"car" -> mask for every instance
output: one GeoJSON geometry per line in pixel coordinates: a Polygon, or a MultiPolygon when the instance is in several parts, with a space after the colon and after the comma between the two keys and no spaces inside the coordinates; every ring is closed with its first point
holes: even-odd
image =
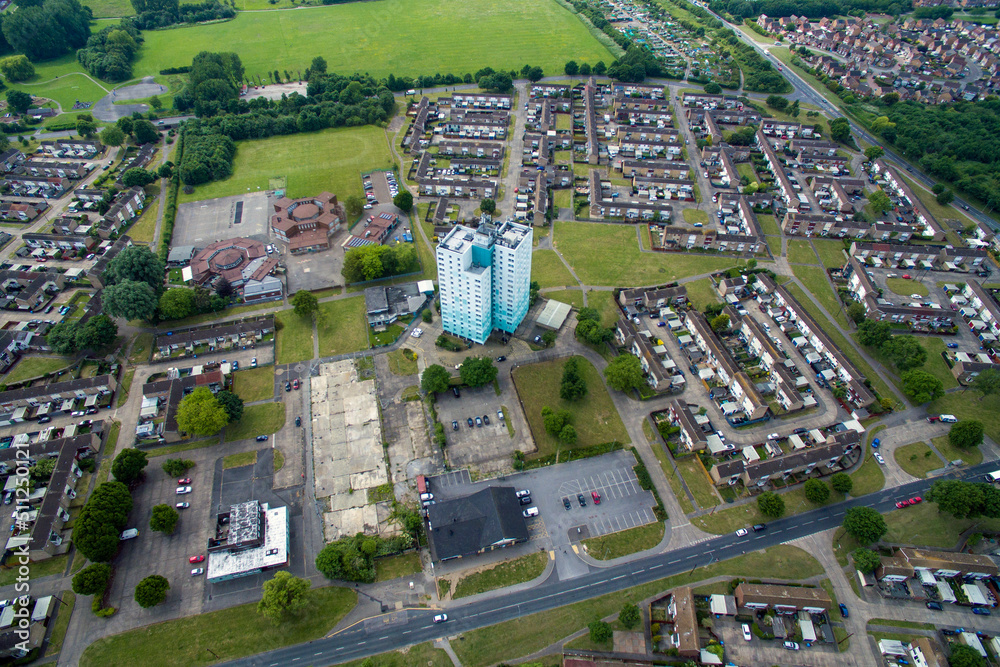
{"type": "Polygon", "coordinates": [[[950,423],[955,423],[959,420],[954,415],[946,414],[940,414],[939,418],[941,422],[950,423]]]}
{"type": "Polygon", "coordinates": [[[876,460],[879,465],[886,465],[884,459],[880,453],[876,452],[874,454],[875,461],[876,460]]]}
{"type": "Polygon", "coordinates": [[[482,427],[483,423],[481,418],[477,416],[476,418],[475,416],[475,422],[477,427],[482,427]]]}
{"type": "Polygon", "coordinates": [[[192,486],[183,486],[179,487],[175,490],[176,495],[181,495],[188,494],[192,492],[192,486]]]}
{"type": "Polygon", "coordinates": [[[752,636],[749,624],[743,623],[741,626],[744,640],[748,642],[752,640],[752,636]]]}
{"type": "Polygon", "coordinates": [[[126,540],[134,538],[138,536],[139,532],[137,528],[130,528],[132,529],[127,529],[120,534],[120,540],[126,540]]]}
{"type": "Polygon", "coordinates": [[[563,500],[563,504],[566,510],[572,509],[571,508],[571,503],[569,497],[564,497],[563,500]]]}
{"type": "Polygon", "coordinates": [[[918,496],[911,498],[908,501],[910,505],[914,505],[918,504],[922,502],[922,497],[918,496]]]}
{"type": "Polygon", "coordinates": [[[581,493],[576,496],[581,507],[586,507],[587,503],[585,498],[583,494],[581,493]]]}
{"type": "Polygon", "coordinates": [[[911,298],[919,301],[920,300],[923,298],[922,295],[918,294],[911,294],[910,296],[911,298]]]}
{"type": "Polygon", "coordinates": [[[535,343],[538,344],[542,342],[542,339],[540,335],[536,335],[533,340],[534,340],[535,343]]]}
{"type": "Polygon", "coordinates": [[[237,371],[239,370],[239,363],[238,361],[234,361],[232,365],[232,370],[237,371]]]}
{"type": "Polygon", "coordinates": [[[522,514],[525,518],[534,517],[539,515],[539,511],[537,507],[529,507],[522,512],[522,514]]]}
{"type": "Polygon", "coordinates": [[[748,535],[749,531],[745,528],[741,528],[736,531],[736,536],[741,537],[748,535]]]}
{"type": "Polygon", "coordinates": [[[293,389],[298,390],[300,387],[300,383],[298,379],[295,379],[293,382],[293,389]]]}
{"type": "Polygon", "coordinates": [[[48,261],[48,258],[46,257],[40,257],[36,260],[40,263],[44,263],[48,261]]]}
{"type": "Polygon", "coordinates": [[[460,393],[458,387],[453,387],[452,389],[454,397],[456,398],[460,398],[460,393]]]}
{"type": "Polygon", "coordinates": [[[516,492],[515,496],[519,498],[530,495],[530,490],[526,489],[523,489],[516,492]]]}
{"type": "Polygon", "coordinates": [[[843,618],[848,618],[849,614],[848,609],[844,603],[840,603],[839,606],[840,612],[843,618]]]}
{"type": "Polygon", "coordinates": [[[426,502],[434,500],[434,494],[425,492],[419,495],[419,500],[422,502],[426,502]]]}
{"type": "Polygon", "coordinates": [[[794,429],[793,433],[799,435],[807,433],[808,429],[807,429],[803,427],[799,427],[799,428],[794,429]]]}
{"type": "Polygon", "coordinates": [[[946,346],[951,349],[956,349],[960,346],[956,343],[950,342],[952,343],[947,343],[946,346]]]}
{"type": "Polygon", "coordinates": [[[203,574],[204,572],[204,568],[202,567],[198,567],[200,568],[195,568],[191,570],[191,576],[198,576],[203,574]]]}
{"type": "Polygon", "coordinates": [[[503,362],[506,360],[506,356],[502,355],[501,355],[496,358],[497,363],[502,362],[503,362]]]}
{"type": "Polygon", "coordinates": [[[933,601],[929,601],[924,604],[929,609],[939,611],[943,611],[943,607],[940,602],[933,601]]]}
{"type": "Polygon", "coordinates": [[[767,439],[772,440],[776,440],[780,439],[781,436],[777,433],[772,433],[767,435],[767,439]]]}
{"type": "Polygon", "coordinates": [[[94,407],[90,407],[85,410],[85,414],[89,415],[98,413],[98,408],[94,407]]]}
{"type": "Polygon", "coordinates": [[[256,441],[261,442],[267,441],[269,436],[267,435],[260,435],[256,437],[256,441]]]}
{"type": "Polygon", "coordinates": [[[909,501],[905,500],[900,500],[895,503],[895,507],[899,509],[901,509],[909,506],[909,501]]]}
{"type": "Polygon", "coordinates": [[[188,502],[179,502],[174,506],[178,509],[186,509],[190,507],[190,503],[188,502]]]}
{"type": "Polygon", "coordinates": [[[457,420],[453,420],[452,423],[453,430],[455,431],[459,430],[459,425],[457,420]]]}
{"type": "Polygon", "coordinates": [[[291,390],[291,383],[286,381],[285,386],[285,390],[286,392],[290,392],[291,390]]]}
{"type": "Polygon", "coordinates": [[[784,641],[783,646],[785,649],[797,651],[800,650],[800,646],[797,642],[789,641],[784,641]]]}
{"type": "Polygon", "coordinates": [[[85,412],[81,410],[82,411],[73,411],[70,416],[76,417],[85,415],[85,412]]]}
{"type": "Polygon", "coordinates": [[[301,416],[297,416],[295,420],[295,423],[296,427],[301,427],[301,416]]]}
{"type": "Polygon", "coordinates": [[[445,622],[449,619],[448,618],[447,614],[438,614],[433,617],[433,622],[436,623],[441,623],[445,622]]]}
{"type": "Polygon", "coordinates": [[[256,368],[257,366],[257,359],[255,356],[251,361],[251,368],[256,368]]]}
{"type": "Polygon", "coordinates": [[[519,498],[519,502],[522,506],[526,505],[530,505],[532,502],[532,500],[530,496],[524,496],[519,498]]]}
{"type": "Polygon", "coordinates": [[[967,205],[963,204],[962,206],[963,210],[968,211],[970,210],[970,207],[967,205]]]}
{"type": "Polygon", "coordinates": [[[754,524],[751,529],[755,532],[760,532],[766,530],[767,526],[767,525],[762,523],[760,524],[754,524]]]}
{"type": "Polygon", "coordinates": [[[38,418],[38,423],[41,424],[48,423],[52,421],[51,417],[47,415],[42,416],[38,418]]]}
{"type": "Polygon", "coordinates": [[[909,280],[913,278],[908,274],[903,274],[901,278],[909,280]]]}
{"type": "Polygon", "coordinates": [[[940,421],[940,417],[936,415],[932,415],[927,417],[927,421],[932,423],[940,421]]]}
{"type": "Polygon", "coordinates": [[[186,485],[190,485],[192,482],[191,478],[180,478],[182,479],[178,479],[177,484],[180,486],[186,485]]]}
{"type": "Polygon", "coordinates": [[[877,449],[879,447],[880,443],[880,438],[874,438],[871,444],[871,445],[873,449],[877,449]]]}
{"type": "Polygon", "coordinates": [[[982,607],[973,607],[972,612],[977,615],[987,616],[991,616],[991,613],[989,609],[982,607]]]}
{"type": "Polygon", "coordinates": [[[502,410],[498,410],[497,413],[498,418],[502,423],[504,420],[504,415],[502,410]]]}
{"type": "Polygon", "coordinates": [[[204,561],[206,556],[202,555],[197,555],[189,558],[189,563],[192,564],[200,563],[204,561]]]}
{"type": "Polygon", "coordinates": [[[601,502],[601,496],[598,491],[595,490],[591,492],[591,495],[595,505],[599,505],[601,502]]]}
{"type": "Polygon", "coordinates": [[[466,420],[469,427],[473,427],[473,429],[475,425],[473,419],[470,417],[466,420]]]}

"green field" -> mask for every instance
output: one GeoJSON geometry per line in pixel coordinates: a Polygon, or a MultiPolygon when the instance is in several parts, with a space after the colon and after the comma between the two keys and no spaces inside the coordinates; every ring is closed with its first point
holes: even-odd
{"type": "Polygon", "coordinates": [[[587,296],[588,306],[597,309],[601,317],[602,325],[608,327],[614,326],[622,316],[621,310],[619,309],[614,297],[614,292],[606,291],[589,290],[587,296]]]}
{"type": "Polygon", "coordinates": [[[321,357],[348,353],[368,349],[368,329],[365,315],[364,296],[359,296],[330,302],[321,303],[317,317],[317,329],[319,336],[319,351],[321,357]]]}
{"type": "Polygon", "coordinates": [[[242,13],[231,21],[143,33],[146,40],[134,69],[136,76],[154,74],[165,68],[189,65],[197,52],[223,45],[239,54],[249,76],[267,76],[276,69],[303,70],[315,56],[325,57],[330,71],[346,74],[362,71],[381,78],[391,74],[413,76],[447,72],[463,75],[485,66],[506,70],[519,69],[526,63],[541,67],[549,75],[561,72],[569,54],[579,62],[615,61],[611,53],[595,39],[575,15],[550,0],[526,0],[516,3],[497,3],[486,0],[445,1],[415,0],[383,0],[277,12],[242,13]]]}
{"type": "Polygon", "coordinates": [[[709,508],[718,504],[722,501],[715,492],[713,484],[700,461],[695,455],[675,459],[675,463],[679,473],[694,497],[696,503],[702,508],[709,508]]]}
{"type": "Polygon", "coordinates": [[[687,290],[687,297],[697,310],[701,311],[708,305],[721,303],[717,291],[710,278],[703,278],[698,280],[683,284],[687,290]]]}
{"type": "Polygon", "coordinates": [[[274,381],[275,375],[273,366],[265,366],[256,368],[246,368],[233,374],[233,391],[247,403],[263,400],[274,397],[274,381]]]}
{"type": "Polygon", "coordinates": [[[60,370],[67,367],[72,360],[62,357],[27,356],[21,359],[3,378],[3,384],[13,384],[31,378],[60,370]]]}
{"type": "Polygon", "coordinates": [[[633,225],[556,222],[554,240],[566,260],[586,285],[603,286],[632,286],[660,284],[681,278],[732,267],[737,260],[696,254],[664,253],[642,253],[639,248],[636,231],[633,225]]]}
{"type": "Polygon", "coordinates": [[[286,417],[284,403],[265,403],[245,407],[242,417],[239,421],[226,427],[225,432],[225,441],[231,442],[261,435],[272,435],[284,426],[286,417]]]}
{"type": "Polygon", "coordinates": [[[757,216],[758,221],[760,224],[763,232],[767,235],[781,236],[782,232],[774,216],[761,214],[757,216]]]}
{"type": "Polygon", "coordinates": [[[944,462],[923,442],[915,442],[895,449],[893,454],[896,461],[904,471],[913,476],[922,479],[926,478],[928,472],[944,467],[944,462]]]}
{"type": "Polygon", "coordinates": [[[98,84],[87,75],[81,72],[71,73],[54,80],[51,75],[43,79],[37,75],[27,82],[16,84],[16,88],[20,89],[31,94],[49,98],[59,103],[64,113],[88,113],[88,110],[74,111],[72,107],[76,101],[95,103],[109,93],[111,86],[104,83],[98,84]]]}
{"type": "Polygon", "coordinates": [[[491,568],[479,571],[461,578],[454,588],[453,599],[470,596],[530,581],[540,576],[545,569],[548,558],[546,552],[535,552],[514,559],[501,562],[491,568]]]}
{"type": "Polygon", "coordinates": [[[94,18],[114,18],[131,16],[135,16],[135,10],[129,0],[84,0],[80,3],[91,8],[94,18]]]}
{"type": "Polygon", "coordinates": [[[922,297],[926,297],[929,293],[929,289],[920,281],[910,280],[902,278],[888,278],[886,281],[886,286],[889,291],[902,296],[909,296],[912,294],[916,294],[922,297]]]}
{"type": "Polygon", "coordinates": [[[583,308],[583,293],[581,289],[560,290],[547,292],[543,295],[546,298],[562,302],[570,305],[578,309],[583,308]]]}
{"type": "Polygon", "coordinates": [[[833,287],[828,278],[825,269],[813,266],[805,266],[797,265],[792,268],[795,275],[830,315],[845,329],[849,328],[848,318],[837,294],[833,292],[833,287]]]}
{"type": "Polygon", "coordinates": [[[843,243],[839,241],[817,239],[812,242],[823,264],[827,268],[838,268],[843,266],[846,262],[843,243]]]}
{"type": "Polygon", "coordinates": [[[571,422],[578,434],[577,447],[586,447],[616,441],[624,444],[630,442],[627,432],[596,368],[584,357],[577,357],[581,374],[587,384],[588,392],[581,400],[572,402],[559,398],[559,386],[566,358],[520,366],[514,370],[513,376],[522,404],[528,406],[527,417],[538,451],[534,456],[541,457],[555,453],[559,447],[559,441],[544,430],[540,409],[547,405],[554,410],[566,409],[572,414],[571,422]]]}
{"type": "Polygon", "coordinates": [[[944,359],[941,353],[945,351],[945,343],[939,338],[934,338],[927,336],[917,336],[916,339],[920,345],[926,349],[927,353],[927,359],[922,369],[930,373],[942,381],[945,391],[958,387],[958,383],[944,359]]]}
{"type": "Polygon", "coordinates": [[[740,163],[736,165],[738,174],[742,177],[746,177],[750,183],[754,183],[759,182],[752,166],[750,163],[740,163]]]}
{"type": "Polygon", "coordinates": [[[276,363],[281,364],[290,363],[312,358],[314,354],[313,342],[312,319],[298,316],[292,310],[275,312],[275,317],[277,330],[275,348],[276,363]]]}
{"type": "Polygon", "coordinates": [[[532,253],[531,280],[538,282],[541,288],[576,285],[577,283],[554,250],[536,250],[532,253]]]}
{"type": "Polygon", "coordinates": [[[685,222],[692,224],[698,223],[707,224],[709,221],[708,213],[699,209],[690,208],[686,209],[683,209],[682,214],[685,222]]]}
{"type": "Polygon", "coordinates": [[[197,187],[192,195],[179,194],[181,203],[228,196],[244,193],[248,190],[267,189],[270,176],[287,176],[287,195],[291,197],[306,197],[328,190],[343,199],[350,195],[360,195],[363,190],[360,172],[380,168],[391,168],[393,164],[383,129],[373,126],[329,129],[314,133],[305,133],[238,142],[232,177],[197,187]]]}
{"type": "Polygon", "coordinates": [[[811,246],[809,241],[800,239],[790,239],[787,243],[787,258],[790,263],[807,264],[816,264],[817,260],[816,255],[811,246]]]}
{"type": "Polygon", "coordinates": [[[589,556],[597,560],[609,560],[640,552],[656,547],[662,541],[665,530],[665,524],[657,520],[652,523],[588,539],[581,541],[589,556]]]}
{"type": "Polygon", "coordinates": [[[419,553],[415,552],[414,552],[379,558],[375,560],[376,573],[376,581],[388,581],[421,572],[422,568],[419,553]]]}
{"type": "Polygon", "coordinates": [[[983,455],[979,447],[965,448],[961,448],[951,445],[948,435],[932,438],[931,442],[934,446],[947,461],[951,461],[961,459],[965,465],[977,465],[981,463],[983,455]]]}

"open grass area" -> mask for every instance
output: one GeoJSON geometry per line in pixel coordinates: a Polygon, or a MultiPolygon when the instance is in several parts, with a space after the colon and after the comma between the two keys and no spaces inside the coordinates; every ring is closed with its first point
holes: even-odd
{"type": "Polygon", "coordinates": [[[698,223],[707,224],[709,221],[708,213],[699,209],[688,208],[687,209],[683,209],[682,214],[685,222],[692,224],[698,223]]]}
{"type": "Polygon", "coordinates": [[[933,445],[947,461],[962,460],[965,465],[977,465],[981,463],[984,455],[978,447],[966,448],[962,448],[956,447],[951,444],[947,435],[930,439],[933,445]]]}
{"type": "MultiPolygon", "coordinates": [[[[342,201],[351,195],[361,195],[363,188],[360,172],[380,168],[390,168],[394,165],[383,130],[375,126],[327,129],[319,132],[297,134],[237,142],[237,153],[234,160],[232,177],[196,187],[192,195],[179,194],[179,203],[183,203],[233,195],[267,189],[270,176],[287,176],[287,195],[291,197],[305,197],[325,191],[335,192],[342,201]]],[[[148,34],[165,34],[177,31],[152,31],[148,34]]]]}
{"type": "Polygon", "coordinates": [[[244,369],[233,374],[233,391],[247,403],[268,399],[274,397],[274,383],[275,379],[274,366],[268,366],[244,369]]]}
{"type": "Polygon", "coordinates": [[[415,375],[418,371],[418,366],[416,354],[411,352],[410,357],[407,356],[403,349],[399,349],[388,353],[387,358],[390,371],[397,375],[415,375]]]}
{"type": "Polygon", "coordinates": [[[563,286],[570,286],[578,284],[554,250],[537,250],[532,253],[531,280],[538,282],[541,288],[563,286]]]}
{"type": "MultiPolygon", "coordinates": [[[[66,568],[68,563],[68,557],[66,554],[39,561],[31,561],[28,566],[29,570],[29,579],[35,579],[55,574],[62,574],[66,568]]],[[[12,585],[17,579],[19,572],[16,561],[10,561],[11,567],[0,569],[0,586],[12,585]]]]}
{"type": "Polygon", "coordinates": [[[568,304],[579,310],[584,307],[583,291],[578,289],[569,289],[567,290],[558,290],[547,292],[542,296],[545,298],[554,300],[568,304]]]}
{"type": "Polygon", "coordinates": [[[781,545],[695,570],[616,592],[465,633],[452,645],[464,667],[484,667],[494,664],[500,656],[510,660],[538,651],[560,638],[565,637],[583,628],[595,619],[615,614],[628,602],[634,603],[678,586],[690,584],[723,575],[758,578],[777,577],[790,580],[804,579],[822,574],[824,569],[813,557],[797,547],[781,545]]]}
{"type": "Polygon", "coordinates": [[[697,504],[702,508],[708,508],[721,503],[720,497],[715,493],[714,488],[699,459],[695,456],[688,456],[675,459],[675,463],[679,472],[687,486],[693,495],[697,504]]]}
{"type": "Polygon", "coordinates": [[[717,291],[710,278],[704,278],[683,284],[687,291],[688,298],[697,310],[703,311],[706,306],[713,304],[717,304],[721,302],[717,291]]]}
{"type": "Polygon", "coordinates": [[[1000,396],[994,395],[980,399],[980,395],[975,392],[952,392],[929,404],[927,410],[929,414],[954,414],[959,420],[972,419],[980,421],[984,424],[986,435],[995,441],[1000,440],[1000,396]]]}
{"type": "Polygon", "coordinates": [[[632,554],[655,547],[662,541],[665,529],[664,523],[655,520],[655,522],[617,532],[606,534],[602,536],[583,540],[582,544],[591,557],[598,560],[609,560],[632,554]]]}
{"type": "Polygon", "coordinates": [[[36,75],[26,82],[15,84],[11,86],[33,95],[49,98],[58,103],[65,114],[89,113],[89,109],[75,111],[71,108],[78,101],[95,103],[110,92],[110,86],[105,84],[99,85],[81,71],[67,73],[54,81],[52,76],[43,76],[40,70],[43,65],[38,65],[36,69],[36,75]]]}
{"type": "MultiPolygon", "coordinates": [[[[566,188],[553,190],[553,205],[555,209],[566,208],[572,208],[573,204],[572,197],[572,189],[566,188]]],[[[558,114],[557,119],[565,116],[568,118],[565,114],[558,114]]]]}
{"type": "MultiPolygon", "coordinates": [[[[758,509],[756,501],[744,504],[717,510],[710,514],[693,518],[692,523],[706,531],[717,534],[725,534],[756,523],[767,522],[770,518],[762,514],[758,509]]],[[[821,507],[805,498],[804,490],[801,486],[781,493],[781,496],[785,503],[786,510],[784,516],[791,516],[821,507]]],[[[844,499],[844,495],[832,490],[828,504],[839,502],[844,499]]]]}
{"type": "Polygon", "coordinates": [[[781,236],[782,232],[774,216],[765,214],[759,214],[757,218],[765,235],[781,236]]]}
{"type": "Polygon", "coordinates": [[[547,552],[536,552],[514,559],[501,562],[493,567],[470,574],[460,579],[454,588],[453,599],[470,596],[530,581],[541,575],[545,568],[548,558],[547,552]]]}
{"type": "Polygon", "coordinates": [[[844,246],[842,242],[833,240],[813,239],[812,243],[825,268],[835,268],[842,267],[846,262],[846,257],[844,251],[844,246]]]}
{"type": "Polygon", "coordinates": [[[806,288],[819,302],[828,313],[844,328],[849,328],[849,323],[844,308],[827,277],[825,269],[812,266],[793,266],[793,272],[806,288]]]}
{"type": "Polygon", "coordinates": [[[284,426],[286,418],[284,403],[266,403],[245,407],[243,415],[237,423],[225,427],[225,441],[230,442],[262,435],[272,435],[284,426]]]}
{"type": "Polygon", "coordinates": [[[916,339],[920,345],[926,349],[927,353],[927,359],[922,369],[930,373],[942,381],[944,389],[947,390],[958,387],[959,384],[941,354],[945,351],[945,344],[941,338],[926,336],[917,336],[916,339]]]}
{"type": "Polygon", "coordinates": [[[922,282],[914,280],[909,280],[902,278],[888,278],[886,281],[886,286],[888,290],[898,295],[909,296],[912,294],[917,294],[922,297],[926,297],[929,293],[929,289],[922,282]]]}
{"type": "Polygon", "coordinates": [[[736,164],[738,174],[742,177],[746,177],[750,183],[755,183],[759,181],[751,164],[747,162],[736,164]]]}
{"type": "Polygon", "coordinates": [[[790,263],[809,264],[816,264],[817,260],[816,255],[811,246],[809,241],[800,239],[790,239],[787,243],[787,258],[790,263]]]}
{"type": "Polygon", "coordinates": [[[616,303],[613,292],[605,291],[589,290],[587,296],[588,306],[597,309],[601,317],[602,325],[608,327],[614,326],[621,316],[621,312],[616,303]]]}
{"type": "Polygon", "coordinates": [[[415,574],[421,572],[422,568],[419,553],[415,552],[400,554],[377,559],[375,562],[377,582],[387,581],[415,574]]]}
{"type": "Polygon", "coordinates": [[[328,356],[348,353],[368,349],[368,328],[364,317],[365,309],[363,296],[359,296],[320,304],[317,319],[317,329],[319,337],[319,356],[328,356]]]}
{"type": "Polygon", "coordinates": [[[546,432],[542,423],[541,408],[547,405],[554,410],[566,409],[572,414],[571,422],[578,434],[577,447],[586,447],[616,441],[626,444],[630,441],[626,430],[597,369],[585,357],[577,357],[580,371],[589,391],[580,401],[572,402],[559,398],[559,387],[566,358],[551,361],[520,366],[513,373],[514,382],[523,405],[528,406],[527,417],[538,451],[534,456],[541,457],[555,453],[560,445],[559,440],[546,432]]]}
{"type": "MultiPolygon", "coordinates": [[[[275,312],[276,329],[275,354],[276,363],[283,364],[306,360],[312,358],[314,354],[313,345],[313,328],[311,318],[299,317],[292,310],[275,312]]],[[[329,305],[325,303],[320,305],[321,313],[324,306],[329,305]]]]}
{"type": "MultiPolygon", "coordinates": [[[[280,624],[274,624],[256,611],[257,601],[205,614],[198,614],[139,628],[120,634],[100,639],[90,645],[82,655],[80,663],[83,667],[102,667],[109,665],[141,664],[150,667],[179,665],[198,666],[260,653],[281,647],[310,641],[326,635],[357,603],[357,594],[351,589],[331,586],[309,590],[306,606],[280,624]]],[[[181,595],[175,591],[167,595],[181,595]]]]}
{"type": "Polygon", "coordinates": [[[356,660],[340,664],[340,667],[369,667],[373,664],[379,667],[411,667],[419,665],[421,667],[453,667],[453,663],[445,650],[432,647],[432,643],[428,642],[397,651],[378,654],[369,658],[356,660]],[[374,663],[368,662],[374,659],[374,663]]]}
{"type": "Polygon", "coordinates": [[[70,590],[60,592],[59,597],[63,602],[59,605],[56,619],[53,625],[46,654],[48,656],[57,654],[60,650],[66,634],[71,615],[74,609],[76,596],[74,592],[70,590]]]}
{"type": "Polygon", "coordinates": [[[84,0],[81,4],[91,8],[94,18],[114,18],[131,16],[135,16],[135,10],[129,0],[84,0]]]}
{"type": "Polygon", "coordinates": [[[923,442],[915,442],[895,449],[893,455],[898,465],[906,472],[915,477],[923,479],[927,477],[927,473],[940,468],[944,466],[944,462],[923,442]]]}
{"type": "Polygon", "coordinates": [[[563,255],[583,282],[588,285],[627,286],[651,285],[664,283],[681,278],[731,267],[736,264],[736,260],[697,254],[663,253],[641,253],[635,229],[630,225],[620,225],[568,222],[556,222],[554,240],[563,255]]]}
{"type": "Polygon", "coordinates": [[[681,484],[681,479],[679,475],[670,464],[667,453],[662,445],[656,442],[652,442],[652,448],[654,453],[677,501],[680,503],[682,510],[685,514],[689,514],[696,509],[684,490],[681,484]]]}
{"type": "Polygon", "coordinates": [[[39,376],[58,371],[70,365],[71,360],[65,357],[43,356],[25,356],[2,378],[3,383],[9,385],[39,376]]]}
{"type": "Polygon", "coordinates": [[[850,475],[853,483],[851,495],[856,497],[873,493],[882,489],[885,483],[885,478],[880,466],[871,454],[870,448],[866,448],[866,458],[864,462],[858,470],[850,475]]]}
{"type": "Polygon", "coordinates": [[[257,460],[257,450],[238,453],[224,457],[223,462],[223,469],[228,469],[241,467],[255,464],[257,460]]]}
{"type": "Polygon", "coordinates": [[[155,200],[151,201],[147,200],[146,207],[140,217],[128,230],[128,235],[137,243],[151,244],[153,241],[159,208],[159,202],[155,200]]]}

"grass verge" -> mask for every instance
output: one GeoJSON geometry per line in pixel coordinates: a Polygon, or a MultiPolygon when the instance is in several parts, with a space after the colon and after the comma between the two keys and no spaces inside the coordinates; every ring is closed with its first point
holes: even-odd
{"type": "Polygon", "coordinates": [[[59,596],[62,601],[58,608],[58,612],[50,637],[48,646],[46,652],[46,656],[57,654],[61,649],[68,627],[69,621],[75,605],[76,594],[71,590],[61,591],[59,596]]]}
{"type": "Polygon", "coordinates": [[[224,457],[223,462],[223,469],[230,469],[255,464],[257,461],[257,450],[238,453],[224,457]]]}
{"type": "Polygon", "coordinates": [[[545,568],[548,557],[547,552],[537,552],[499,563],[492,568],[479,571],[461,578],[455,586],[453,599],[470,596],[530,581],[541,575],[545,568]]]}
{"type": "Polygon", "coordinates": [[[403,349],[391,351],[387,356],[387,359],[390,371],[394,374],[402,376],[413,375],[418,372],[418,367],[416,354],[411,352],[413,358],[411,359],[406,356],[403,349]]]}
{"type": "MultiPolygon", "coordinates": [[[[274,312],[277,331],[275,343],[275,355],[276,363],[281,364],[292,363],[312,358],[314,353],[313,348],[313,328],[311,319],[302,317],[290,310],[274,312]]],[[[320,304],[320,309],[328,304],[320,304]]]]}
{"type": "Polygon", "coordinates": [[[925,442],[915,442],[895,449],[893,454],[896,462],[904,471],[914,477],[922,479],[926,478],[928,472],[944,467],[944,462],[934,453],[925,442]]]}
{"type": "Polygon", "coordinates": [[[376,582],[387,581],[416,574],[422,571],[422,566],[418,552],[412,552],[377,559],[375,562],[376,570],[376,582]]]}
{"type": "Polygon", "coordinates": [[[656,547],[662,540],[665,530],[665,525],[658,521],[652,523],[621,531],[583,540],[582,543],[588,554],[596,560],[609,560],[636,553],[656,547]]]}

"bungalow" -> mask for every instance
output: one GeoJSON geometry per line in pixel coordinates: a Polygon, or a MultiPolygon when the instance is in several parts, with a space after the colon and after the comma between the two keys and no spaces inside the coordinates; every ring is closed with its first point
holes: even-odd
{"type": "Polygon", "coordinates": [[[833,602],[829,595],[822,588],[811,588],[741,582],[734,591],[738,608],[753,610],[765,610],[773,608],[776,612],[789,614],[802,611],[812,614],[820,614],[828,612],[833,606],[833,602]]]}

